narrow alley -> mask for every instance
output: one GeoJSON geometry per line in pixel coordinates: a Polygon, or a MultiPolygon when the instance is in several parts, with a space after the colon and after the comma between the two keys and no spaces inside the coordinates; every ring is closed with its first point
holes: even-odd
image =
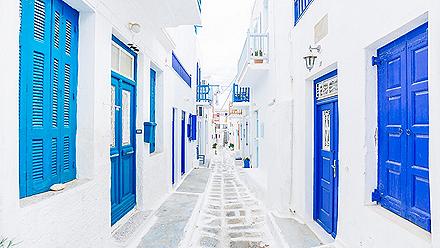
{"type": "Polygon", "coordinates": [[[440,64],[440,0],[434,0],[152,0],[0,0],[0,58],[0,114],[0,248],[440,248],[440,64]]]}

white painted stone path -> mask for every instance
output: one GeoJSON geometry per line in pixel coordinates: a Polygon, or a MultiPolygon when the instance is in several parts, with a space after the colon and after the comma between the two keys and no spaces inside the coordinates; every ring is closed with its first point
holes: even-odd
{"type": "Polygon", "coordinates": [[[212,172],[198,220],[190,242],[190,248],[256,248],[271,247],[271,239],[270,232],[265,224],[265,214],[263,206],[253,195],[245,185],[239,178],[239,168],[235,166],[235,162],[231,152],[224,149],[219,149],[219,155],[214,156],[210,165],[212,172]]]}

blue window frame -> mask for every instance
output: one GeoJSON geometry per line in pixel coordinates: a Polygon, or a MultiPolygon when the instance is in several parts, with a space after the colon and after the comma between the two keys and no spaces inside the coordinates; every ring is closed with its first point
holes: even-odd
{"type": "Polygon", "coordinates": [[[191,87],[191,80],[192,82],[191,76],[183,66],[173,51],[172,54],[172,66],[173,68],[176,72],[182,79],[184,81],[191,87]]]}
{"type": "Polygon", "coordinates": [[[189,121],[187,129],[187,135],[190,141],[192,141],[196,140],[197,132],[197,116],[195,115],[190,114],[189,117],[189,121]]]}
{"type": "Polygon", "coordinates": [[[373,60],[373,64],[378,66],[378,183],[378,187],[372,194],[373,201],[377,201],[381,206],[427,230],[431,231],[430,198],[429,165],[429,104],[428,81],[428,23],[416,29],[381,48],[377,51],[378,57],[373,60]]]}
{"type": "Polygon", "coordinates": [[[19,181],[21,198],[48,191],[53,184],[67,182],[76,178],[76,131],[77,127],[76,114],[76,99],[78,78],[77,74],[78,66],[78,23],[79,13],[75,10],[60,0],[36,0],[34,1],[21,1],[20,57],[19,82],[19,181]]]}
{"type": "Polygon", "coordinates": [[[304,14],[310,5],[313,1],[314,0],[295,0],[294,3],[294,25],[296,25],[300,19],[304,14]]]}

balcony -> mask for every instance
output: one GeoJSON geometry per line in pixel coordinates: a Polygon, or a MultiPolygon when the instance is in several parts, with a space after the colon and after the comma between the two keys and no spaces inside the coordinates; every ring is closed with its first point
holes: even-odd
{"type": "Polygon", "coordinates": [[[232,102],[235,103],[249,103],[250,101],[250,88],[248,87],[240,87],[236,84],[233,85],[233,89],[232,102]]]}
{"type": "Polygon", "coordinates": [[[197,92],[196,99],[197,103],[205,103],[210,104],[213,98],[213,94],[210,85],[197,85],[197,92]]]}
{"type": "Polygon", "coordinates": [[[254,34],[248,33],[238,64],[237,76],[238,84],[243,84],[248,85],[253,83],[266,74],[266,73],[269,68],[269,34],[254,34]]]}

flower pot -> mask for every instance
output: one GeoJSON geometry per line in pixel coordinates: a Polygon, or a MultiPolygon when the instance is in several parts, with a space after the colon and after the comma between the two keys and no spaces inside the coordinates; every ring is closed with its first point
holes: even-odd
{"type": "Polygon", "coordinates": [[[254,59],[254,63],[257,64],[261,64],[265,61],[262,59],[254,59]]]}
{"type": "Polygon", "coordinates": [[[250,168],[250,160],[244,160],[244,167],[242,168],[250,168]]]}

